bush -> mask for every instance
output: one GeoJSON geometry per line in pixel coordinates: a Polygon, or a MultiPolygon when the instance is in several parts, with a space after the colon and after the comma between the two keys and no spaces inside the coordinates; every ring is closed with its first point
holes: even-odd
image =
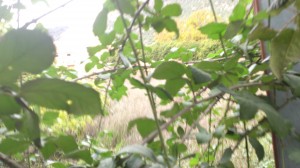
{"type": "Polygon", "coordinates": [[[206,24],[214,21],[214,16],[209,12],[205,10],[200,10],[192,13],[185,21],[181,20],[177,20],[177,25],[181,36],[177,39],[175,39],[175,33],[171,32],[164,31],[156,35],[155,42],[152,46],[152,51],[148,53],[149,57],[155,60],[159,60],[163,59],[166,54],[168,54],[173,47],[179,48],[182,47],[188,49],[195,49],[192,59],[197,60],[205,58],[209,53],[217,51],[220,47],[219,42],[208,39],[206,35],[202,34],[198,29],[206,24]]]}

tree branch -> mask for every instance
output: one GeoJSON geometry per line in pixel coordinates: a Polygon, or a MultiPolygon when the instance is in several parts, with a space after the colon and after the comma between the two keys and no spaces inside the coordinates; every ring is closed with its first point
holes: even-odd
{"type": "Polygon", "coordinates": [[[4,154],[0,152],[0,161],[1,161],[9,167],[12,168],[24,168],[24,167],[15,161],[11,159],[7,156],[4,154]]]}
{"type": "Polygon", "coordinates": [[[65,6],[75,0],[69,0],[69,1],[59,6],[54,9],[47,12],[36,18],[35,18],[30,21],[26,23],[22,26],[22,29],[25,29],[30,25],[37,22],[37,21],[50,14],[56,11],[61,8],[65,7],[65,6]]]}

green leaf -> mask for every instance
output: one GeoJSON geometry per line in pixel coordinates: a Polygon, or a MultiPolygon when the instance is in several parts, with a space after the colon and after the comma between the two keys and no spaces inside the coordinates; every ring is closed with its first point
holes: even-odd
{"type": "Polygon", "coordinates": [[[202,144],[208,143],[212,138],[212,135],[205,130],[204,129],[202,130],[198,133],[197,132],[196,137],[197,143],[202,144]]]}
{"type": "Polygon", "coordinates": [[[1,55],[0,60],[0,84],[4,84],[11,83],[15,82],[21,73],[22,72],[26,72],[36,74],[41,72],[47,68],[53,63],[55,55],[55,47],[52,38],[45,33],[37,30],[31,30],[19,29],[17,30],[12,30],[7,33],[1,38],[0,45],[0,51],[1,55]]]}
{"type": "Polygon", "coordinates": [[[118,1],[119,5],[119,6],[122,11],[123,12],[127,14],[130,14],[132,17],[135,13],[135,8],[132,3],[134,1],[130,0],[115,0],[118,1]]]}
{"type": "Polygon", "coordinates": [[[279,35],[274,38],[271,43],[271,49],[270,66],[272,71],[277,78],[281,80],[282,79],[282,75],[284,70],[289,63],[292,62],[298,61],[300,57],[299,52],[300,54],[300,32],[299,30],[285,29],[279,33],[279,35]]]}
{"type": "Polygon", "coordinates": [[[48,79],[38,79],[30,81],[24,84],[21,88],[20,95],[26,100],[31,103],[49,108],[56,109],[65,110],[70,113],[75,114],[99,114],[99,113],[103,114],[100,98],[98,92],[97,92],[91,88],[88,88],[79,84],[65,81],[57,79],[48,79]]]}
{"type": "Polygon", "coordinates": [[[61,136],[57,138],[53,141],[58,148],[62,150],[65,154],[78,150],[78,146],[74,138],[75,137],[69,136],[61,136]]]}
{"type": "Polygon", "coordinates": [[[165,88],[168,93],[170,93],[171,96],[175,96],[186,83],[186,81],[184,79],[180,78],[174,78],[176,79],[172,79],[166,80],[165,88]]]}
{"type": "Polygon", "coordinates": [[[42,123],[49,126],[52,126],[56,121],[59,116],[59,113],[57,112],[48,112],[44,113],[42,120],[42,123]]]}
{"type": "Polygon", "coordinates": [[[163,8],[162,7],[161,13],[162,15],[167,16],[180,16],[182,12],[181,6],[179,4],[175,3],[167,5],[163,8]]]}
{"type": "Polygon", "coordinates": [[[145,167],[145,165],[146,165],[144,160],[140,157],[138,156],[133,155],[131,156],[130,157],[130,158],[126,160],[126,167],[131,168],[138,168],[145,167]]]}
{"type": "Polygon", "coordinates": [[[151,91],[157,95],[160,99],[165,100],[173,100],[173,98],[170,94],[170,93],[166,91],[166,90],[161,87],[155,87],[148,85],[150,86],[147,86],[151,91]]]}
{"type": "Polygon", "coordinates": [[[252,146],[255,150],[255,152],[259,161],[263,160],[265,154],[264,149],[262,145],[257,139],[253,138],[249,138],[249,141],[252,146]]]}
{"type": "Polygon", "coordinates": [[[0,116],[5,115],[10,115],[15,114],[20,112],[21,108],[18,104],[13,97],[3,94],[2,95],[0,90],[0,116]]]}
{"type": "Polygon", "coordinates": [[[292,74],[284,74],[283,77],[284,81],[292,88],[292,91],[295,96],[300,97],[300,77],[292,74]]]}
{"type": "Polygon", "coordinates": [[[246,13],[246,6],[242,3],[241,2],[237,4],[233,10],[231,16],[229,18],[230,22],[236,21],[239,20],[244,20],[244,17],[246,13]]]}
{"type": "Polygon", "coordinates": [[[56,168],[66,168],[68,167],[63,164],[64,163],[56,162],[52,162],[54,163],[50,163],[49,166],[51,165],[51,167],[56,168]]]}
{"type": "Polygon", "coordinates": [[[102,45],[106,46],[111,44],[114,40],[116,36],[116,33],[113,31],[112,31],[108,33],[104,33],[98,36],[99,40],[100,41],[102,45]]]}
{"type": "Polygon", "coordinates": [[[34,142],[37,147],[41,147],[40,136],[39,118],[36,113],[27,111],[28,110],[24,110],[24,115],[22,119],[22,122],[21,126],[20,131],[30,138],[30,139],[34,141],[34,142]]]}
{"type": "Polygon", "coordinates": [[[272,29],[261,24],[259,24],[255,26],[248,35],[249,42],[250,41],[257,40],[257,39],[265,41],[267,40],[271,40],[272,38],[276,36],[277,33],[276,30],[272,29]]]}
{"type": "MultiPolygon", "coordinates": [[[[119,16],[116,20],[114,24],[114,31],[119,34],[123,34],[125,30],[125,28],[123,24],[123,22],[121,16],[119,16]]],[[[129,25],[129,21],[126,20],[127,25],[129,25]]]]}
{"type": "Polygon", "coordinates": [[[154,7],[155,11],[157,12],[161,11],[161,10],[163,6],[163,0],[155,0],[154,7]]]}
{"type": "Polygon", "coordinates": [[[88,72],[93,69],[96,65],[94,62],[90,62],[86,64],[85,67],[85,71],[88,72]]]}
{"type": "Polygon", "coordinates": [[[89,150],[77,150],[66,154],[65,157],[68,158],[76,159],[80,159],[84,161],[89,164],[92,164],[93,162],[93,158],[92,160],[91,154],[89,150]]]}
{"type": "Polygon", "coordinates": [[[156,161],[156,158],[152,150],[144,146],[140,145],[129,145],[131,146],[127,146],[121,149],[117,154],[117,155],[126,154],[137,154],[147,158],[151,160],[152,161],[156,161]]]}
{"type": "Polygon", "coordinates": [[[98,37],[104,34],[107,26],[107,16],[109,11],[105,8],[103,8],[101,12],[100,12],[96,18],[96,19],[93,25],[93,29],[94,35],[98,36],[98,37]]]}
{"type": "Polygon", "coordinates": [[[224,31],[225,33],[226,27],[227,29],[227,24],[223,23],[219,23],[213,22],[211,23],[210,23],[204,26],[199,29],[201,32],[201,33],[205,34],[210,38],[214,39],[218,39],[220,34],[221,36],[224,31]]]}
{"type": "Polygon", "coordinates": [[[195,83],[196,84],[200,84],[205,83],[211,81],[211,77],[210,74],[209,74],[205,72],[200,69],[196,68],[192,66],[189,66],[189,68],[192,74],[192,78],[195,83]]]}
{"type": "Polygon", "coordinates": [[[147,118],[140,118],[133,120],[129,122],[128,126],[128,130],[130,130],[136,125],[138,131],[142,137],[143,138],[147,137],[148,135],[157,129],[156,123],[153,119],[147,118]]]}
{"type": "Polygon", "coordinates": [[[266,115],[272,129],[278,136],[283,137],[289,134],[291,126],[289,122],[278,114],[278,113],[272,106],[268,104],[258,97],[251,94],[247,92],[243,92],[235,93],[230,92],[239,103],[242,103],[248,107],[253,106],[258,108],[265,112],[266,115]],[[282,124],[277,124],[280,123],[282,124]]]}
{"type": "Polygon", "coordinates": [[[230,162],[233,152],[231,148],[227,148],[223,154],[222,159],[221,157],[220,164],[222,165],[227,163],[230,162]]]}
{"type": "Polygon", "coordinates": [[[8,155],[12,155],[23,152],[29,147],[30,143],[31,142],[19,140],[16,139],[6,138],[2,140],[0,144],[0,151],[5,154],[8,155]]]}
{"type": "Polygon", "coordinates": [[[232,22],[228,25],[225,33],[224,36],[225,39],[230,39],[237,35],[239,31],[240,31],[243,24],[243,20],[239,20],[232,22]]]}
{"type": "Polygon", "coordinates": [[[244,101],[240,101],[238,102],[240,106],[240,119],[245,120],[249,120],[255,117],[256,113],[257,113],[258,109],[256,106],[252,106],[252,105],[244,101]]]}
{"type": "Polygon", "coordinates": [[[98,168],[116,168],[117,166],[115,160],[112,158],[105,158],[107,159],[102,159],[99,164],[98,168]]]}
{"type": "Polygon", "coordinates": [[[168,61],[170,62],[164,62],[159,65],[155,70],[152,76],[153,78],[158,79],[167,79],[181,78],[183,74],[185,74],[186,69],[185,66],[177,62],[173,61],[168,61]]]}
{"type": "Polygon", "coordinates": [[[221,125],[216,128],[214,133],[213,134],[214,137],[218,138],[222,138],[225,134],[225,129],[226,129],[225,125],[221,125]]]}
{"type": "Polygon", "coordinates": [[[180,37],[179,36],[179,30],[177,26],[177,22],[176,24],[175,20],[168,18],[167,18],[163,20],[163,22],[167,31],[171,32],[175,32],[176,34],[176,38],[180,37]]]}
{"type": "Polygon", "coordinates": [[[55,143],[52,139],[50,140],[46,140],[45,144],[44,145],[40,150],[44,158],[44,159],[48,159],[55,154],[56,151],[58,147],[57,147],[55,143]]]}

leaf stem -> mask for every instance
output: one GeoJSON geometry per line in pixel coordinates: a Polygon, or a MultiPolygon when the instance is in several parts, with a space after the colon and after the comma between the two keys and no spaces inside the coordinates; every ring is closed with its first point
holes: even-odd
{"type": "MultiPolygon", "coordinates": [[[[221,45],[222,48],[224,53],[225,57],[227,57],[227,53],[225,47],[222,35],[220,34],[219,33],[219,38],[221,45]]],[[[218,22],[216,13],[214,7],[212,0],[209,0],[210,6],[213,13],[214,18],[215,22],[218,22]]]]}
{"type": "MultiPolygon", "coordinates": [[[[247,160],[247,167],[250,168],[250,158],[249,154],[250,150],[249,152],[248,140],[248,136],[246,134],[245,139],[245,145],[247,160]]],[[[246,123],[247,122],[243,122],[243,124],[245,132],[247,132],[246,123]]]]}

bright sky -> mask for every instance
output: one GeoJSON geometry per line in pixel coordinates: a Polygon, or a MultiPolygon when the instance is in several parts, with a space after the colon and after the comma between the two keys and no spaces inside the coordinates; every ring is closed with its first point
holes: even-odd
{"type": "MultiPolygon", "coordinates": [[[[67,64],[71,64],[78,63],[85,60],[87,57],[86,47],[91,46],[97,45],[97,38],[93,36],[92,27],[93,23],[97,15],[102,9],[102,4],[103,0],[74,0],[66,6],[50,14],[39,21],[41,23],[50,30],[57,28],[63,27],[67,27],[67,29],[56,43],[59,56],[67,61],[67,64]],[[66,58],[67,53],[72,56],[66,58]]],[[[45,13],[50,10],[55,8],[69,1],[70,0],[47,0],[48,5],[42,2],[40,2],[34,5],[30,5],[30,0],[21,0],[26,6],[26,10],[21,10],[20,24],[21,26],[25,23],[45,13]]]]}

